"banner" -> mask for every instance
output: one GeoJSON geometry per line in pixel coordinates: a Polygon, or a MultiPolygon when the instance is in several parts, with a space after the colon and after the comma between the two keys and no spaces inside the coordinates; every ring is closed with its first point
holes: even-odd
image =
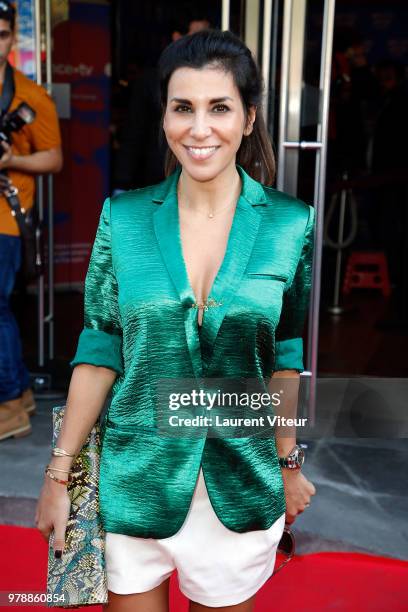
{"type": "Polygon", "coordinates": [[[53,31],[53,69],[54,93],[59,111],[63,143],[64,165],[62,172],[55,176],[55,216],[54,220],[55,236],[55,284],[71,287],[83,283],[103,201],[109,194],[109,161],[110,77],[110,8],[107,2],[70,2],[69,6],[69,19],[58,22],[53,31]]]}
{"type": "Polygon", "coordinates": [[[36,44],[35,37],[35,0],[18,0],[15,4],[17,17],[16,21],[17,43],[14,47],[10,56],[10,63],[20,70],[31,80],[36,81],[36,72],[35,49],[36,44]]]}

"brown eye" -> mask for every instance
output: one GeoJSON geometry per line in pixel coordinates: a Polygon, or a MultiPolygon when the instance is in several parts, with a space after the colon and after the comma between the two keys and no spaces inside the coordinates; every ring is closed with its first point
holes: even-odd
{"type": "Polygon", "coordinates": [[[213,110],[218,113],[219,112],[225,112],[229,111],[229,109],[226,105],[222,104],[219,104],[215,106],[213,110]]]}
{"type": "Polygon", "coordinates": [[[185,105],[177,105],[174,110],[177,112],[187,112],[191,110],[191,108],[189,106],[185,105]]]}

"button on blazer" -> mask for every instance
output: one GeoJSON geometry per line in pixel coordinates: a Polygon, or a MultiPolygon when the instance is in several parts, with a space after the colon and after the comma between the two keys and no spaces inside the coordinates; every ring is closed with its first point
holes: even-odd
{"type": "Polygon", "coordinates": [[[242,183],[224,258],[208,297],[218,304],[204,312],[200,346],[195,299],[188,277],[182,251],[178,213],[177,186],[180,168],[159,184],[120,194],[104,203],[86,277],[84,325],[72,366],[84,363],[111,368],[118,374],[112,388],[112,401],[102,423],[102,447],[99,488],[101,517],[106,531],[148,538],[168,538],[180,529],[188,513],[199,471],[202,467],[210,501],[220,521],[232,531],[243,532],[268,529],[286,510],[283,482],[274,437],[165,436],[158,433],[156,417],[157,388],[163,377],[177,381],[182,379],[205,380],[230,378],[259,380],[261,385],[276,371],[287,369],[304,371],[302,335],[311,286],[315,212],[312,206],[256,181],[237,164],[242,183]]]}

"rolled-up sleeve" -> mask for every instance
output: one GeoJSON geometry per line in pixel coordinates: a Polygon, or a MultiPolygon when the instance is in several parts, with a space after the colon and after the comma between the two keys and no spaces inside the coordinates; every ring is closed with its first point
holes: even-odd
{"type": "Polygon", "coordinates": [[[107,198],[104,203],[92,251],[85,283],[84,308],[84,328],[79,337],[77,349],[74,359],[70,362],[71,368],[83,363],[110,368],[119,374],[123,374],[122,339],[122,328],[118,304],[118,287],[112,263],[112,257],[110,211],[111,207],[110,199],[107,198]]]}
{"type": "Polygon", "coordinates": [[[293,280],[290,286],[283,295],[283,300],[281,316],[275,333],[275,371],[289,369],[297,370],[299,372],[304,372],[303,351],[303,340],[302,336],[305,320],[309,305],[312,277],[314,237],[315,209],[309,205],[309,216],[305,231],[302,250],[293,280]]]}

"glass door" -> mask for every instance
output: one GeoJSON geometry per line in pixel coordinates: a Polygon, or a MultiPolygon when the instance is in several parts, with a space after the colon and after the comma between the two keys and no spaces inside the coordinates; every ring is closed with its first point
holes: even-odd
{"type": "Polygon", "coordinates": [[[312,290],[308,323],[308,337],[303,376],[308,378],[308,412],[309,424],[313,425],[315,421],[315,409],[321,269],[325,196],[328,129],[328,120],[335,0],[317,0],[312,3],[305,0],[222,0],[222,29],[230,29],[243,38],[256,57],[261,68],[265,84],[264,114],[277,153],[277,188],[301,199],[316,207],[316,227],[312,290]]]}

